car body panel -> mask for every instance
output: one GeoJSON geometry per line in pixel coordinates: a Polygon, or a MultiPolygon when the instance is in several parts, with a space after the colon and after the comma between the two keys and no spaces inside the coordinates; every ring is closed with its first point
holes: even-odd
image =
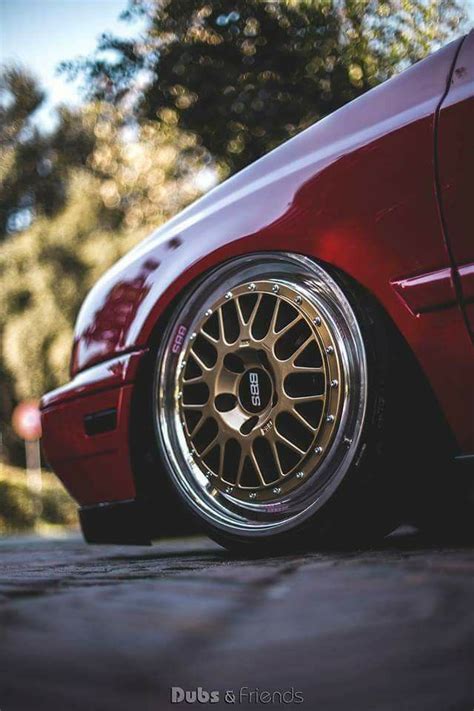
{"type": "Polygon", "coordinates": [[[41,403],[43,434],[43,445],[50,464],[69,492],[81,506],[101,503],[134,499],[136,492],[129,451],[129,422],[134,379],[140,362],[146,351],[123,355],[102,364],[97,365],[78,375],[67,385],[44,396],[41,403]],[[89,436],[85,428],[85,418],[105,411],[115,411],[115,425],[112,429],[89,436]]]}
{"type": "Polygon", "coordinates": [[[474,30],[464,41],[458,53],[448,92],[441,106],[438,125],[438,167],[443,217],[445,224],[446,234],[456,271],[461,298],[470,330],[474,337],[474,215],[472,207],[474,179],[474,30]]]}
{"type": "Polygon", "coordinates": [[[458,45],[459,40],[327,117],[259,160],[197,201],[135,248],[102,277],[85,300],[77,321],[72,373],[144,343],[157,316],[190,279],[223,259],[250,251],[291,248],[335,263],[376,292],[388,284],[379,271],[386,263],[392,279],[448,266],[446,251],[442,241],[436,203],[433,166],[434,119],[458,45]],[[359,260],[360,250],[370,249],[373,261],[359,260]]]}
{"type": "Polygon", "coordinates": [[[457,440],[460,453],[474,451],[474,434],[470,417],[474,386],[473,360],[469,355],[470,339],[456,291],[455,277],[439,211],[435,165],[435,131],[437,114],[462,38],[314,125],[204,196],[137,246],[102,277],[86,299],[76,325],[72,364],[73,382],[62,391],[43,398],[46,450],[51,462],[77,500],[83,504],[133,498],[134,488],[127,447],[127,424],[135,366],[129,364],[116,375],[99,369],[123,357],[132,359],[147,348],[162,314],[193,280],[224,261],[239,255],[279,250],[305,254],[342,270],[368,289],[384,307],[415,354],[434,391],[457,440]],[[91,387],[90,404],[102,409],[100,396],[120,407],[117,432],[97,435],[104,442],[93,446],[84,433],[88,381],[91,387]],[[81,427],[82,444],[67,430],[81,427]],[[62,437],[73,454],[68,460],[62,437]],[[64,427],[56,407],[69,424],[64,427]],[[109,460],[103,472],[105,449],[109,460]],[[94,485],[94,476],[105,480],[94,485]]]}

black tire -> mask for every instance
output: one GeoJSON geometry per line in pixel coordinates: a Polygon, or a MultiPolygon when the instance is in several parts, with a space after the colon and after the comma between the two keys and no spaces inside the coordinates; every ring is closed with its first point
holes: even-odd
{"type": "MultiPolygon", "coordinates": [[[[355,546],[374,542],[398,526],[402,517],[402,493],[408,484],[407,450],[399,445],[412,424],[406,414],[407,390],[410,379],[405,377],[408,360],[406,351],[391,323],[372,297],[348,278],[301,256],[278,253],[266,253],[232,260],[206,276],[187,292],[175,309],[156,354],[155,394],[153,407],[158,448],[168,477],[180,500],[192,515],[200,529],[226,548],[248,554],[286,551],[290,549],[335,546],[355,546]],[[185,463],[186,447],[194,445],[186,426],[181,424],[185,405],[178,404],[180,376],[185,355],[193,356],[190,340],[198,313],[209,307],[219,288],[232,298],[251,278],[256,284],[260,274],[259,289],[265,290],[267,284],[291,284],[284,296],[286,300],[300,288],[309,310],[298,315],[302,321],[314,307],[328,322],[326,338],[332,338],[333,349],[353,348],[349,341],[354,340],[354,354],[339,354],[339,366],[345,394],[346,420],[340,415],[330,434],[323,464],[315,464],[314,455],[318,447],[308,450],[308,479],[286,495],[287,509],[292,505],[291,514],[273,513],[282,497],[269,493],[281,490],[272,484],[249,487],[249,497],[255,490],[263,503],[235,501],[234,497],[248,495],[217,480],[212,470],[209,484],[194,484],[208,466],[202,459],[196,464],[197,450],[188,468],[185,463]],[[206,497],[212,485],[219,499],[214,512],[206,497]],[[239,530],[240,516],[245,520],[245,530],[239,530]]],[[[332,407],[329,397],[329,370],[325,370],[325,407],[332,407]]],[[[287,389],[272,376],[273,388],[287,389]]],[[[237,400],[236,409],[248,407],[237,400]]],[[[239,455],[239,465],[245,454],[243,448],[239,455]]]]}

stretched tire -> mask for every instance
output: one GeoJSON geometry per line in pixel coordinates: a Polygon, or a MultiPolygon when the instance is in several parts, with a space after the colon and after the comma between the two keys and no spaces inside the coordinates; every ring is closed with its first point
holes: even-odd
{"type": "Polygon", "coordinates": [[[297,546],[311,547],[336,543],[357,544],[387,533],[397,525],[396,475],[399,461],[394,430],[398,408],[394,350],[385,317],[369,297],[357,287],[306,257],[284,253],[261,253],[233,259],[208,274],[184,295],[169,322],[157,354],[153,405],[158,447],[173,488],[207,533],[225,547],[247,551],[282,550],[297,546]]]}

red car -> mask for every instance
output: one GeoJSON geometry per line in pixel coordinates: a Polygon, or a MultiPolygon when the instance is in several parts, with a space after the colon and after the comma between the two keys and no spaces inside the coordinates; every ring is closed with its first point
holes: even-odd
{"type": "Polygon", "coordinates": [[[198,525],[225,546],[250,550],[370,540],[393,529],[403,518],[468,521],[468,483],[474,481],[474,36],[473,31],[311,127],[208,193],[137,246],[100,279],[85,301],[76,324],[70,383],[42,397],[44,444],[49,462],[79,505],[83,530],[87,541],[146,543],[158,536],[198,525]]]}

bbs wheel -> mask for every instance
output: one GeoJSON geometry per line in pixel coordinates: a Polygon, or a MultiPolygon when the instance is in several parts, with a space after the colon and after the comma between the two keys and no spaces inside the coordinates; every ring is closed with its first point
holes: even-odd
{"type": "Polygon", "coordinates": [[[309,545],[370,531],[374,501],[367,493],[367,480],[375,468],[361,463],[370,458],[368,448],[380,454],[379,437],[373,437],[374,429],[380,429],[380,396],[384,368],[379,365],[369,374],[375,346],[366,315],[356,316],[349,288],[344,291],[326,269],[306,257],[282,253],[265,253],[233,259],[211,272],[188,292],[170,321],[158,353],[155,386],[156,433],[167,471],[176,490],[210,535],[227,547],[281,547],[297,542],[309,545]]]}

